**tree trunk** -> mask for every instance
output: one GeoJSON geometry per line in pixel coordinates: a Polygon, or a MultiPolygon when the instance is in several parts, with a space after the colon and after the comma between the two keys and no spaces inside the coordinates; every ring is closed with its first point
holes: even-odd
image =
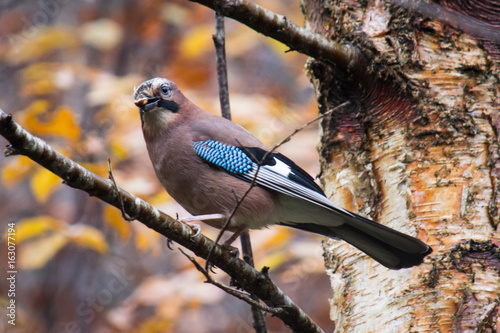
{"type": "MultiPolygon", "coordinates": [[[[308,64],[308,72],[316,90],[321,113],[347,100],[351,104],[322,121],[320,152],[322,160],[322,179],[326,194],[337,204],[427,242],[435,250],[419,267],[394,271],[388,270],[346,243],[333,240],[324,244],[333,293],[331,316],[340,332],[498,332],[500,328],[500,257],[498,229],[500,217],[500,165],[499,148],[500,118],[499,57],[498,46],[462,32],[437,20],[423,18],[383,1],[305,0],[303,6],[308,28],[329,38],[356,45],[367,59],[367,68],[355,68],[346,74],[344,70],[332,68],[311,59],[308,64]]],[[[479,2],[483,7],[474,9],[475,1],[463,0],[458,6],[453,0],[443,1],[439,4],[466,14],[481,18],[486,26],[500,28],[498,3],[479,2]]]]}

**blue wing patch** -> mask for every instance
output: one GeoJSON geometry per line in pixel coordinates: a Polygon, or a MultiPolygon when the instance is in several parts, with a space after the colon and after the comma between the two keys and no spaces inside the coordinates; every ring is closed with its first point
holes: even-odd
{"type": "Polygon", "coordinates": [[[235,146],[226,145],[213,140],[209,140],[205,141],[197,141],[193,143],[194,148],[197,154],[206,161],[219,167],[229,172],[239,174],[245,174],[251,171],[256,165],[241,149],[235,146]]]}
{"type": "Polygon", "coordinates": [[[246,175],[241,178],[247,181],[253,180],[250,174],[252,170],[256,170],[260,162],[261,168],[258,175],[263,172],[262,177],[266,171],[271,171],[275,174],[307,188],[324,196],[322,189],[316,184],[311,176],[292,161],[283,155],[278,153],[271,153],[266,156],[267,152],[261,148],[253,147],[241,147],[226,145],[214,140],[209,140],[205,141],[197,141],[193,143],[194,148],[198,155],[206,161],[227,171],[239,175],[246,175]]]}
{"type": "Polygon", "coordinates": [[[266,151],[260,148],[254,147],[241,147],[226,145],[214,140],[194,141],[193,146],[198,156],[207,162],[233,174],[236,177],[248,182],[252,182],[255,179],[256,184],[261,186],[295,198],[307,201],[338,213],[347,215],[352,218],[352,213],[336,205],[332,201],[328,200],[321,189],[307,173],[286,157],[280,154],[269,154],[264,161],[263,158],[266,154],[266,151]],[[261,166],[257,174],[258,162],[261,166]]]}

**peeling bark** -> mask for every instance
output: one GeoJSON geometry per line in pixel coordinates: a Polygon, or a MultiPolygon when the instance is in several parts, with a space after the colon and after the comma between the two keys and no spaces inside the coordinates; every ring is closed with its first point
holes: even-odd
{"type": "MultiPolygon", "coordinates": [[[[435,252],[419,267],[398,271],[389,271],[345,243],[336,241],[325,242],[326,257],[334,295],[331,315],[339,332],[450,332],[495,332],[499,330],[500,268],[498,225],[500,218],[500,73],[495,45],[455,29],[437,20],[423,18],[381,0],[361,1],[346,1],[306,0],[303,5],[307,28],[339,42],[351,42],[371,61],[365,77],[361,80],[316,60],[309,60],[308,73],[315,87],[321,112],[325,112],[340,102],[350,100],[349,106],[323,120],[320,150],[322,161],[322,178],[326,194],[341,206],[375,219],[381,223],[419,238],[431,245],[435,252]]],[[[477,18],[486,17],[485,24],[496,27],[489,14],[477,13],[484,7],[478,6],[472,11],[466,9],[462,11],[477,18]]],[[[443,1],[444,5],[459,11],[461,1],[443,1]]]]}

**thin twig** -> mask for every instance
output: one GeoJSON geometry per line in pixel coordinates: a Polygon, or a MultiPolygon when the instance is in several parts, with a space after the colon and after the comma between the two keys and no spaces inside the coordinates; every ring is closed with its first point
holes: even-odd
{"type": "Polygon", "coordinates": [[[251,190],[256,184],[258,174],[262,165],[269,155],[273,153],[281,146],[286,143],[290,141],[292,137],[305,128],[315,122],[329,115],[340,108],[346,106],[351,102],[347,101],[331,109],[309,121],[300,127],[296,129],[289,135],[282,140],[277,144],[270,150],[265,153],[261,160],[257,162],[257,168],[254,176],[247,189],[244,193],[241,198],[239,198],[231,213],[222,228],[215,242],[217,244],[221,237],[221,233],[227,230],[231,220],[239,207],[243,201],[248,195],[251,190]]]}
{"type": "Polygon", "coordinates": [[[329,115],[335,111],[351,103],[347,101],[333,108],[318,116],[304,124],[300,127],[295,129],[291,134],[286,137],[272,148],[270,151],[266,152],[266,153],[261,160],[261,164],[262,163],[266,160],[269,155],[273,153],[281,146],[286,143],[290,141],[292,137],[305,128],[315,122],[329,115]]]}
{"type": "Polygon", "coordinates": [[[221,289],[227,293],[237,298],[246,302],[252,306],[252,307],[256,307],[263,311],[271,313],[276,315],[285,312],[284,308],[270,307],[265,305],[251,298],[251,294],[232,288],[217,281],[213,279],[209,272],[200,265],[193,257],[188,255],[188,254],[180,248],[178,249],[192,262],[196,269],[204,275],[207,280],[205,281],[221,289]]]}
{"type": "Polygon", "coordinates": [[[358,49],[352,45],[348,44],[341,44],[304,28],[300,27],[289,20],[284,16],[275,13],[247,0],[189,0],[198,3],[220,12],[225,16],[232,18],[246,25],[256,31],[264,35],[272,38],[286,45],[291,49],[336,66],[339,70],[352,73],[356,72],[362,75],[367,69],[364,58],[358,49]]]}
{"type": "MultiPolygon", "coordinates": [[[[220,241],[224,233],[226,232],[235,213],[241,203],[241,201],[237,196],[233,189],[232,192],[233,196],[234,195],[236,201],[236,205],[234,206],[232,211],[228,218],[226,220],[223,226],[219,230],[219,231],[215,240],[215,244],[219,244],[220,241]]],[[[209,265],[209,261],[208,259],[205,268],[207,269],[209,265]]],[[[210,254],[209,257],[207,258],[210,258],[210,254]]]]}
{"type": "Polygon", "coordinates": [[[222,117],[231,120],[231,115],[229,99],[228,79],[227,74],[227,64],[225,46],[225,40],[224,17],[218,10],[215,14],[216,24],[216,33],[213,37],[216,52],[217,68],[217,73],[219,89],[219,94],[221,110],[222,117]]]}
{"type": "MultiPolygon", "coordinates": [[[[240,236],[240,240],[242,249],[243,260],[248,264],[253,267],[254,267],[253,253],[251,243],[249,231],[245,230],[240,236]]],[[[263,312],[261,307],[252,306],[253,327],[257,333],[266,333],[267,331],[265,316],[265,313],[263,312]]],[[[260,304],[259,299],[253,292],[250,296],[251,298],[260,304]]]]}
{"type": "Polygon", "coordinates": [[[121,206],[120,210],[122,215],[122,218],[128,222],[131,222],[135,220],[135,218],[128,216],[125,211],[123,200],[113,175],[112,171],[111,162],[111,161],[108,157],[108,178],[112,183],[113,187],[119,198],[121,206]]]}
{"type": "MultiPolygon", "coordinates": [[[[231,121],[231,113],[229,101],[229,93],[227,73],[227,64],[225,46],[225,38],[224,17],[217,9],[215,12],[216,29],[216,33],[212,36],[213,38],[216,53],[217,73],[221,112],[221,116],[231,121]]],[[[222,236],[228,227],[233,214],[230,214],[230,218],[227,219],[224,225],[220,230],[214,244],[218,244],[222,236]]],[[[210,266],[209,259],[206,263],[206,268],[210,266]]]]}
{"type": "MultiPolygon", "coordinates": [[[[219,88],[219,94],[222,116],[231,121],[231,114],[229,100],[229,92],[227,72],[227,63],[225,45],[225,38],[224,17],[220,12],[216,10],[216,33],[213,37],[216,53],[218,82],[219,88]]],[[[253,320],[253,326],[256,332],[257,333],[266,333],[267,331],[264,313],[263,313],[259,307],[251,304],[251,308],[253,320]]],[[[240,239],[242,246],[243,257],[246,263],[253,267],[254,267],[252,254],[251,243],[249,232],[246,230],[240,234],[240,239]]],[[[225,231],[225,227],[219,231],[215,244],[217,244],[225,231]]],[[[259,299],[254,293],[249,296],[255,301],[255,303],[260,304],[259,299]]],[[[205,271],[208,273],[210,270],[210,262],[207,258],[205,271]]],[[[229,224],[230,223],[226,223],[226,229],[229,224]]]]}

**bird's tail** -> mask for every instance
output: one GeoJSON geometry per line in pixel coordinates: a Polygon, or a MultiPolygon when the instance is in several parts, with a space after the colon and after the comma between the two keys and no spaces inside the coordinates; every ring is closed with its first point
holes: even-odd
{"type": "Polygon", "coordinates": [[[340,238],[362,251],[381,264],[391,269],[399,269],[412,267],[421,264],[425,256],[433,252],[429,246],[418,239],[397,231],[356,214],[352,213],[351,217],[344,214],[333,217],[337,219],[340,217],[344,223],[338,224],[334,226],[310,223],[282,223],[283,225],[320,234],[329,237],[340,238]]]}

